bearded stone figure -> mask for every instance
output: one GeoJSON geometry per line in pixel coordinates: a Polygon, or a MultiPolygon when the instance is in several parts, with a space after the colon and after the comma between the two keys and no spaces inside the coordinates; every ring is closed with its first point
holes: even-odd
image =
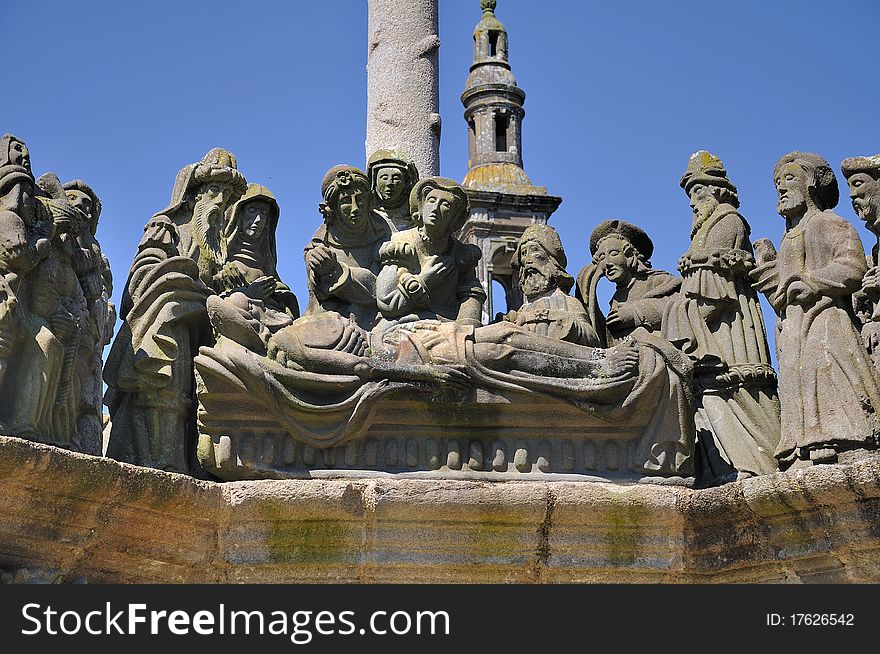
{"type": "Polygon", "coordinates": [[[381,149],[376,151],[369,157],[366,174],[370,182],[373,211],[387,222],[392,232],[407,230],[415,226],[410,212],[409,199],[412,189],[419,180],[419,175],[415,164],[406,152],[393,149],[381,149]]]}
{"type": "Polygon", "coordinates": [[[125,287],[120,313],[123,322],[109,353],[104,375],[108,388],[105,401],[110,411],[112,426],[106,455],[124,461],[177,472],[196,471],[196,400],[194,390],[193,358],[199,346],[213,342],[206,304],[208,297],[223,290],[226,248],[223,233],[225,210],[244,194],[248,184],[237,169],[235,157],[227,151],[216,147],[200,161],[184,167],[178,174],[169,206],[152,217],[146,226],[125,287]]]}
{"type": "Polygon", "coordinates": [[[877,414],[880,396],[876,374],[862,343],[853,314],[851,295],[861,288],[868,269],[862,244],[853,226],[833,211],[839,200],[838,183],[828,161],[815,153],[793,152],[781,157],[774,169],[774,182],[778,195],[777,212],[785,219],[786,229],[778,254],[766,239],[758,251],[758,266],[752,273],[757,288],[764,293],[780,318],[776,341],[779,366],[782,407],[782,435],[776,454],[782,470],[824,463],[835,463],[877,448],[880,426],[877,414]]]}
{"type": "Polygon", "coordinates": [[[682,281],[668,272],[653,269],[649,261],[655,247],[650,238],[641,228],[622,220],[610,220],[599,223],[590,236],[590,251],[594,260],[582,269],[578,276],[576,296],[585,306],[591,323],[595,328],[602,346],[615,345],[640,326],[650,332],[659,330],[666,305],[679,290],[682,281]],[[597,286],[603,276],[616,286],[607,318],[598,307],[597,286]]]}
{"type": "Polygon", "coordinates": [[[762,313],[748,273],[755,266],[749,225],[738,211],[738,195],[720,159],[705,150],[693,154],[680,184],[689,197],[693,215],[690,249],[679,259],[679,269],[683,277],[680,299],[670,302],[663,317],[662,334],[695,361],[694,375],[698,448],[698,474],[703,485],[725,482],[735,478],[769,473],[777,470],[773,454],[780,439],[779,406],[775,372],[772,368],[762,313]]]}
{"type": "Polygon", "coordinates": [[[876,369],[880,372],[880,268],[878,268],[878,243],[880,243],[880,154],[868,157],[854,157],[843,160],[841,169],[848,183],[850,199],[855,212],[875,237],[875,242],[868,257],[868,269],[862,281],[862,288],[852,296],[857,315],[861,314],[861,331],[862,339],[876,369]]]}

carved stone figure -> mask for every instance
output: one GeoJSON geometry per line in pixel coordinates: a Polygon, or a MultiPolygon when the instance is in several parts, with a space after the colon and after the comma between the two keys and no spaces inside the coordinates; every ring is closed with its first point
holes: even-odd
{"type": "Polygon", "coordinates": [[[80,230],[77,239],[79,248],[74,250],[73,265],[83,291],[89,313],[88,324],[81,326],[81,336],[92,346],[90,355],[81,359],[85,377],[81,410],[77,421],[76,438],[84,451],[100,452],[102,448],[103,416],[103,402],[102,355],[104,347],[111,342],[116,316],[115,306],[109,301],[112,294],[112,278],[108,261],[95,237],[101,212],[101,202],[95,192],[83,180],[72,180],[63,185],[68,201],[72,207],[81,213],[80,230]]]}
{"type": "Polygon", "coordinates": [[[277,269],[276,230],[280,213],[277,202],[267,187],[250,183],[244,196],[228,209],[227,223],[224,232],[227,256],[223,277],[226,288],[221,294],[207,298],[207,308],[216,335],[236,340],[254,351],[264,350],[271,334],[293,322],[300,315],[297,298],[286,284],[281,281],[277,269]]]}
{"type": "Polygon", "coordinates": [[[659,331],[665,307],[681,287],[681,280],[668,272],[652,269],[650,262],[654,247],[650,238],[641,228],[622,220],[607,220],[599,224],[591,234],[589,247],[594,260],[582,269],[577,278],[576,296],[587,309],[591,322],[595,327],[602,346],[616,344],[640,326],[650,332],[659,331]],[[599,309],[596,291],[598,282],[604,276],[616,286],[607,318],[599,309]]]}
{"type": "Polygon", "coordinates": [[[575,281],[566,271],[567,260],[559,237],[554,228],[540,224],[536,224],[527,228],[520,239],[512,259],[512,265],[526,301],[520,309],[508,312],[504,317],[505,321],[511,322],[531,332],[556,339],[594,347],[599,346],[599,339],[581,302],[568,295],[575,281]]]}
{"type": "Polygon", "coordinates": [[[95,454],[100,453],[100,441],[79,444],[75,435],[89,364],[93,355],[94,343],[90,342],[87,302],[74,268],[79,249],[77,238],[86,216],[69,204],[57,176],[46,174],[34,185],[25,182],[21,188],[24,197],[32,193],[37,202],[51,215],[55,228],[45,258],[19,280],[16,291],[18,298],[18,320],[14,351],[3,391],[4,399],[0,421],[4,423],[6,433],[95,454]]]}
{"type": "Polygon", "coordinates": [[[749,277],[754,261],[749,225],[737,209],[739,202],[736,188],[730,181],[720,159],[705,150],[693,154],[680,184],[689,197],[693,213],[690,248],[678,262],[683,277],[680,299],[669,304],[663,319],[663,335],[695,360],[694,380],[697,412],[696,417],[700,477],[703,484],[718,483],[737,477],[770,473],[777,469],[773,454],[779,439],[779,407],[775,373],[771,365],[762,313],[749,277]]]}
{"type": "Polygon", "coordinates": [[[833,211],[839,200],[838,183],[828,161],[813,153],[793,152],[781,157],[774,169],[774,181],[778,194],[777,210],[786,222],[786,230],[778,255],[767,240],[758,249],[758,266],[751,275],[781,319],[776,338],[782,400],[782,436],[776,453],[781,469],[837,462],[842,453],[877,448],[880,425],[876,411],[880,405],[880,388],[854,321],[851,297],[861,286],[868,267],[861,242],[853,226],[833,211]]]}
{"type": "Polygon", "coordinates": [[[861,332],[863,342],[876,368],[880,371],[880,268],[878,268],[878,243],[880,243],[880,154],[868,157],[854,157],[843,160],[841,169],[848,183],[853,210],[877,239],[872,247],[868,260],[868,270],[862,282],[862,287],[853,297],[857,315],[861,315],[860,321],[862,325],[861,332]]]}
{"type": "Polygon", "coordinates": [[[380,149],[373,153],[368,160],[367,173],[370,183],[373,210],[387,221],[392,231],[400,231],[414,227],[409,205],[409,197],[412,189],[419,179],[419,175],[415,165],[409,155],[402,151],[393,149],[380,149]]]}
{"type": "Polygon", "coordinates": [[[481,325],[481,310],[486,294],[476,275],[476,266],[482,254],[477,246],[462,243],[453,237],[468,218],[468,200],[463,188],[454,180],[434,177],[417,182],[410,195],[411,213],[418,226],[392,235],[391,240],[379,251],[383,266],[376,283],[376,292],[379,309],[386,321],[405,322],[420,319],[438,319],[473,325],[481,325]]]}
{"type": "Polygon", "coordinates": [[[108,386],[106,402],[111,414],[112,427],[107,455],[120,460],[177,472],[194,471],[196,419],[192,360],[200,345],[211,343],[212,337],[206,306],[207,297],[224,289],[225,243],[223,237],[224,211],[246,191],[246,181],[237,168],[234,155],[217,147],[198,162],[184,167],[176,178],[170,205],[148,221],[127,281],[120,312],[123,323],[110,350],[104,376],[108,386]]]}

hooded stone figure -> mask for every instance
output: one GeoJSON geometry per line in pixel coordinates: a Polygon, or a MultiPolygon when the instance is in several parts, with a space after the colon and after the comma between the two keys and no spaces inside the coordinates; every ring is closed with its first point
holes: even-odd
{"type": "Polygon", "coordinates": [[[568,294],[575,281],[566,271],[567,259],[560,239],[555,229],[544,224],[535,224],[526,228],[518,243],[511,262],[525,300],[519,309],[508,312],[504,317],[505,321],[512,322],[534,333],[548,337],[594,347],[599,345],[599,340],[582,304],[568,294]]]}
{"type": "Polygon", "coordinates": [[[773,454],[779,441],[779,404],[775,372],[772,368],[762,313],[748,273],[755,265],[748,223],[738,211],[739,201],[736,188],[730,180],[721,160],[705,150],[691,155],[680,185],[689,198],[692,211],[691,246],[678,262],[683,279],[679,298],[666,306],[662,324],[663,335],[695,361],[694,377],[696,412],[698,473],[703,484],[720,483],[739,477],[771,473],[777,468],[773,454]]]}
{"type": "Polygon", "coordinates": [[[207,297],[223,289],[222,272],[226,248],[223,232],[225,210],[245,192],[247,185],[231,152],[215,147],[199,162],[185,166],[177,175],[170,205],[148,221],[126,284],[120,312],[122,324],[108,356],[105,377],[108,388],[105,401],[110,411],[112,424],[107,455],[119,460],[179,472],[197,472],[195,461],[196,426],[193,359],[200,346],[213,341],[206,306],[207,297]]]}
{"type": "Polygon", "coordinates": [[[269,337],[283,327],[290,325],[300,315],[296,296],[280,279],[277,271],[276,230],[280,214],[278,204],[269,189],[259,184],[250,184],[244,196],[228,209],[226,226],[224,231],[227,253],[223,274],[226,290],[219,295],[210,296],[207,301],[208,313],[216,336],[232,340],[254,352],[265,354],[269,337]]]}
{"type": "Polygon", "coordinates": [[[589,246],[593,261],[582,269],[577,278],[576,296],[585,306],[602,345],[615,345],[640,326],[650,332],[659,330],[665,306],[681,287],[681,280],[668,272],[653,269],[650,260],[655,246],[645,231],[633,224],[620,220],[605,220],[592,231],[589,246]],[[607,318],[599,309],[596,287],[603,276],[616,285],[607,318]]]}
{"type": "Polygon", "coordinates": [[[369,158],[367,168],[367,175],[369,179],[373,202],[373,210],[386,221],[393,232],[409,229],[414,226],[408,204],[411,190],[419,180],[418,171],[410,156],[402,150],[388,149],[381,149],[374,152],[369,158]]]}
{"type": "Polygon", "coordinates": [[[780,158],[774,169],[774,181],[778,194],[777,212],[785,219],[786,228],[778,254],[767,239],[756,243],[759,265],[752,273],[757,288],[763,292],[779,316],[776,340],[782,405],[782,435],[776,454],[782,469],[838,462],[843,456],[858,456],[880,444],[880,386],[855,324],[851,295],[859,289],[867,272],[867,262],[860,238],[851,224],[833,211],[839,200],[839,190],[833,170],[825,159],[813,153],[792,152],[780,158]]]}

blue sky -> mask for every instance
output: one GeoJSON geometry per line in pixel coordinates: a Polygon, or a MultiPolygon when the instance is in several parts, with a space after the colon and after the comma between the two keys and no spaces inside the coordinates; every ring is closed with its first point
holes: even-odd
{"type": "MultiPolygon", "coordinates": [[[[778,244],[783,221],[776,215],[772,168],[779,156],[794,149],[819,152],[837,168],[845,156],[880,153],[880,90],[877,53],[880,2],[856,0],[843,4],[816,1],[660,2],[604,2],[499,0],[496,15],[508,26],[512,69],[526,94],[523,153],[528,175],[564,201],[550,222],[561,232],[572,274],[587,262],[589,231],[601,220],[618,217],[643,226],[655,240],[654,267],[671,269],[688,246],[691,213],[678,181],[692,152],[705,147],[721,157],[740,192],[743,213],[751,223],[753,240],[767,235],[778,244]]],[[[324,2],[165,0],[135,3],[113,1],[28,3],[0,0],[4,29],[0,50],[5,72],[0,132],[10,131],[28,142],[36,175],[53,170],[63,179],[84,178],[101,195],[104,207],[98,235],[114,271],[117,303],[145,221],[167,204],[176,172],[217,145],[233,150],[247,179],[269,185],[283,209],[278,231],[279,272],[305,305],[306,291],[301,250],[319,223],[320,180],[325,170],[338,162],[364,166],[367,0],[324,2]]],[[[460,95],[471,63],[472,31],[481,14],[478,0],[440,0],[442,149],[441,174],[461,180],[466,172],[467,144],[460,95]]],[[[854,215],[845,193],[837,211],[857,223],[866,246],[872,241],[854,215]]]]}

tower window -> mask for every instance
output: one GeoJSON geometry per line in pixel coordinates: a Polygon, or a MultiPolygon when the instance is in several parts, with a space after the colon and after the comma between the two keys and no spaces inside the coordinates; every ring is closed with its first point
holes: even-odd
{"type": "Polygon", "coordinates": [[[507,117],[496,113],[495,120],[495,149],[499,152],[506,152],[508,149],[507,139],[508,123],[509,122],[507,117]]]}
{"type": "Polygon", "coordinates": [[[497,54],[499,34],[499,31],[495,30],[490,30],[488,34],[489,38],[489,56],[494,58],[497,54]]]}

